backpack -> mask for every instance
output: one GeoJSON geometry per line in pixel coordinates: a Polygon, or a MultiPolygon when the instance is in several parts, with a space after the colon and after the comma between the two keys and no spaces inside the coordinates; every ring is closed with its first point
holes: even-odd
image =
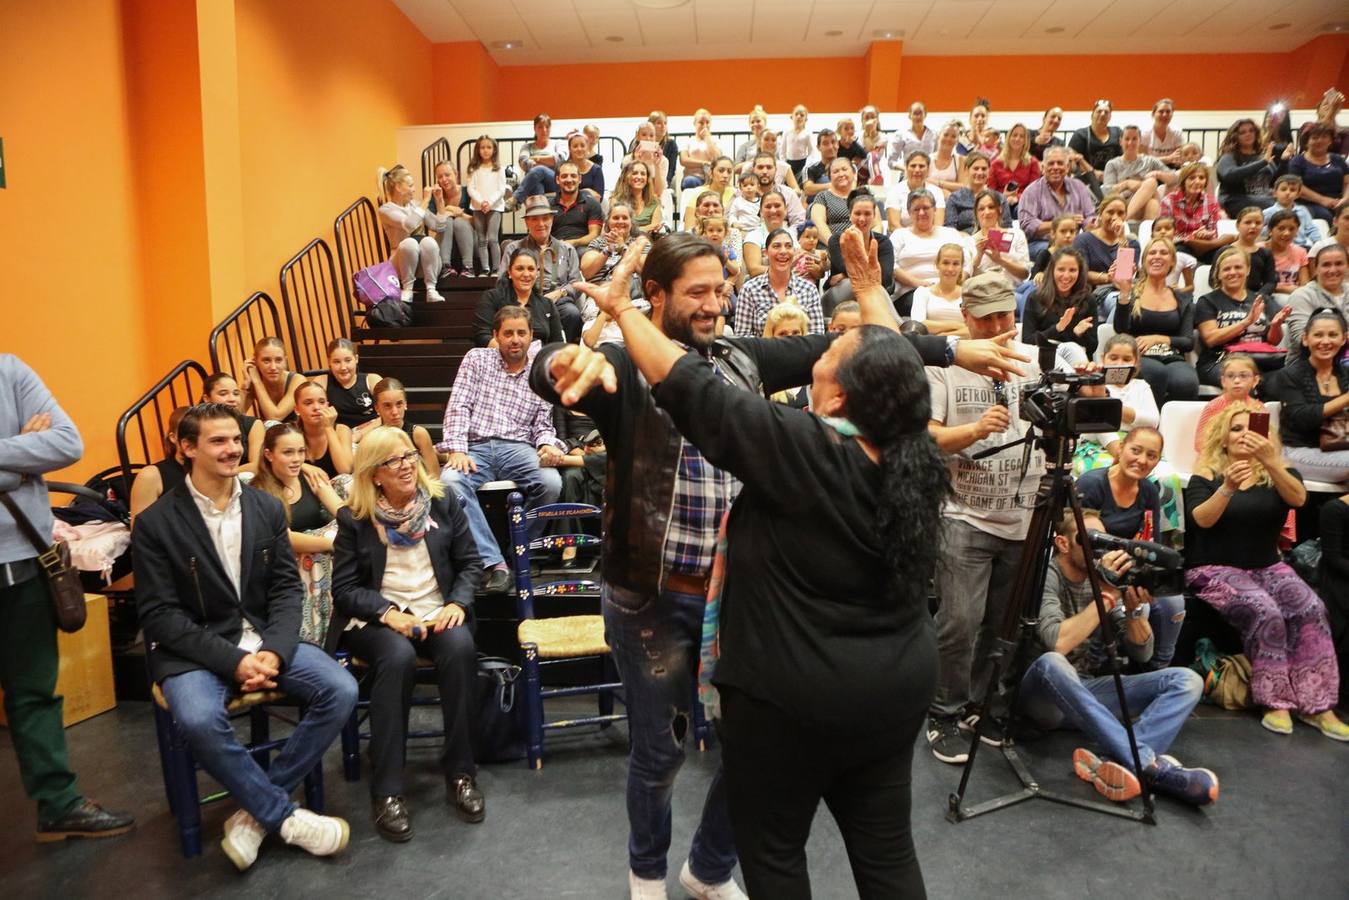
{"type": "Polygon", "coordinates": [[[366,315],[366,325],[372,327],[406,327],[412,325],[411,304],[396,298],[385,300],[370,308],[366,315]]]}

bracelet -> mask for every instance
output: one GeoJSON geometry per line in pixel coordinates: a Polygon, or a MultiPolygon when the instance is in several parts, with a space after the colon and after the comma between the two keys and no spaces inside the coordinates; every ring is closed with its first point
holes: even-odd
{"type": "Polygon", "coordinates": [[[634,304],[629,303],[629,304],[609,315],[616,323],[623,313],[636,309],[634,304]]]}
{"type": "Polygon", "coordinates": [[[1235,491],[1231,490],[1224,485],[1218,489],[1217,493],[1222,496],[1229,499],[1235,495],[1235,491]]]}

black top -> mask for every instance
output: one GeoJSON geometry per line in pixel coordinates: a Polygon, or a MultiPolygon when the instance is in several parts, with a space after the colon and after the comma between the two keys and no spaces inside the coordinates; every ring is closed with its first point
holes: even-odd
{"type": "MultiPolygon", "coordinates": [[[[1099,273],[1106,273],[1116,258],[1119,248],[1119,244],[1108,244],[1089,231],[1083,230],[1074,238],[1073,247],[1084,255],[1090,272],[1099,273]]],[[[1138,241],[1128,237],[1126,245],[1134,250],[1134,257],[1137,262],[1141,257],[1138,241]]]]}
{"type": "Polygon", "coordinates": [[[1043,144],[1038,143],[1035,138],[1038,133],[1038,130],[1030,135],[1029,151],[1034,158],[1043,162],[1043,154],[1049,148],[1055,146],[1064,146],[1062,139],[1057,136],[1052,136],[1047,143],[1043,144]]]}
{"type": "Polygon", "coordinates": [[[1166,357],[1176,354],[1184,355],[1194,348],[1194,306],[1191,294],[1180,290],[1172,289],[1178,305],[1176,310],[1161,312],[1141,308],[1137,318],[1132,315],[1133,303],[1117,303],[1114,318],[1115,332],[1137,336],[1151,334],[1167,335],[1171,338],[1170,349],[1158,344],[1156,350],[1143,355],[1166,357]]]}
{"type": "MultiPolygon", "coordinates": [[[[1222,484],[1221,475],[1212,480],[1193,473],[1184,494],[1187,521],[1185,558],[1187,568],[1214,565],[1245,569],[1265,568],[1280,562],[1278,540],[1290,508],[1273,486],[1257,486],[1235,492],[1219,520],[1211,528],[1202,528],[1193,520],[1193,510],[1210,498],[1222,484]]],[[[1288,470],[1301,481],[1301,475],[1294,469],[1288,470]]]]}
{"type": "MultiPolygon", "coordinates": [[[[1281,403],[1279,421],[1280,437],[1284,446],[1319,448],[1321,426],[1324,420],[1324,404],[1334,398],[1323,395],[1320,391],[1313,366],[1304,358],[1299,358],[1271,376],[1262,387],[1267,397],[1281,403]]],[[[1341,365],[1335,371],[1341,394],[1349,391],[1349,369],[1341,365]]]]}
{"type": "Polygon", "coordinates": [[[1095,170],[1103,171],[1108,160],[1124,155],[1121,143],[1122,129],[1115,126],[1107,126],[1107,138],[1103,141],[1096,137],[1088,125],[1073,132],[1068,145],[1070,149],[1085,157],[1095,170]]]}
{"type": "Polygon", "coordinates": [[[299,637],[303,592],[281,501],[263,491],[243,489],[240,498],[242,521],[239,588],[229,576],[187,485],[179,485],[139,516],[132,536],[137,612],[150,652],[151,675],[156,681],[191,670],[207,669],[231,685],[236,684],[235,671],[245,652],[238,646],[245,618],[260,632],[263,649],[277,653],[284,667],[290,663],[299,637]]]}
{"type": "MultiPolygon", "coordinates": [[[[1215,321],[1219,329],[1241,322],[1249,313],[1256,299],[1255,292],[1248,291],[1242,301],[1236,301],[1221,290],[1216,290],[1200,297],[1195,306],[1195,327],[1207,321],[1215,321]]],[[[1242,333],[1225,344],[1214,347],[1208,346],[1201,338],[1198,362],[1199,367],[1204,368],[1217,363],[1227,346],[1236,343],[1266,341],[1269,328],[1269,319],[1280,310],[1280,304],[1270,296],[1266,296],[1264,310],[1260,317],[1242,333]]]]}
{"type": "MultiPolygon", "coordinates": [[[[827,189],[816,195],[811,204],[819,204],[824,206],[826,215],[826,224],[829,228],[830,236],[841,234],[851,223],[847,199],[839,197],[827,189]]],[[[821,239],[824,239],[824,235],[820,235],[821,239]]]]}
{"type": "Polygon", "coordinates": [[[551,232],[553,236],[565,241],[582,237],[588,234],[591,222],[603,224],[604,216],[599,203],[589,193],[578,193],[578,199],[566,209],[562,209],[560,194],[553,202],[554,225],[551,232]]]}
{"type": "Polygon", "coordinates": [[[306,461],[312,464],[326,473],[331,478],[336,478],[338,474],[331,457],[331,448],[329,445],[322,456],[316,459],[307,459],[306,461]]]}
{"type": "Polygon", "coordinates": [[[242,456],[240,460],[241,465],[246,464],[250,462],[249,451],[249,435],[254,425],[258,420],[256,417],[236,412],[235,416],[239,424],[242,440],[242,456]]]}
{"type": "Polygon", "coordinates": [[[161,497],[185,482],[187,475],[187,471],[183,464],[179,462],[174,458],[168,458],[154,463],[154,467],[158,470],[161,478],[161,497]]]}
{"type": "MultiPolygon", "coordinates": [[[[1247,285],[1248,289],[1269,298],[1273,296],[1278,283],[1278,276],[1277,271],[1272,253],[1265,247],[1259,247],[1254,253],[1248,254],[1249,270],[1247,285]]],[[[1206,289],[1209,285],[1195,285],[1197,292],[1206,289]]]]}
{"type": "Polygon", "coordinates": [[[301,493],[298,500],[290,506],[290,530],[295,531],[313,531],[325,526],[334,519],[311,489],[306,478],[302,477],[299,480],[301,493]]]}
{"type": "MultiPolygon", "coordinates": [[[[507,279],[503,281],[484,293],[478,301],[473,320],[474,347],[487,347],[493,336],[493,320],[497,311],[506,306],[519,304],[514,287],[507,279]]],[[[553,303],[536,291],[530,298],[525,308],[529,314],[534,340],[539,340],[545,345],[565,340],[556,309],[553,303]]]]}
{"type": "MultiPolygon", "coordinates": [[[[388,550],[372,519],[356,519],[349,508],[343,507],[336,515],[339,525],[334,544],[334,567],[332,579],[334,614],[328,644],[332,650],[350,618],[376,622],[391,604],[380,595],[388,550]]],[[[481,563],[463,510],[452,493],[431,501],[430,519],[437,527],[429,528],[424,538],[438,587],[445,602],[457,604],[467,611],[466,627],[473,628],[474,593],[482,575],[481,563]]]]}
{"type": "Polygon", "coordinates": [[[656,391],[657,402],[669,412],[677,428],[716,465],[744,481],[728,522],[728,555],[721,610],[721,657],[713,683],[732,687],[776,706],[810,728],[827,728],[854,736],[889,730],[926,708],[934,688],[936,661],[934,630],[924,595],[931,572],[915,571],[898,580],[891,578],[876,521],[883,474],[854,440],[843,437],[817,417],[728,385],[696,354],[683,357],[656,391]]]}
{"type": "Polygon", "coordinates": [[[1326,603],[1327,612],[1332,624],[1332,633],[1340,635],[1338,642],[1341,655],[1349,637],[1345,635],[1344,620],[1349,611],[1349,504],[1336,499],[1322,505],[1319,518],[1322,555],[1318,571],[1319,579],[1317,591],[1326,603]]]}
{"type": "Polygon", "coordinates": [[[1114,497],[1108,478],[1109,468],[1099,468],[1084,473],[1076,483],[1083,508],[1100,510],[1102,522],[1109,534],[1123,538],[1159,541],[1161,532],[1161,502],[1160,491],[1156,483],[1147,479],[1140,482],[1137,496],[1133,505],[1129,507],[1120,507],[1114,497]],[[1149,512],[1151,516],[1151,527],[1147,528],[1149,512]]]}
{"type": "Polygon", "coordinates": [[[326,397],[338,414],[337,423],[353,428],[363,424],[374,418],[373,400],[368,387],[368,373],[358,370],[351,388],[342,387],[335,376],[330,372],[327,379],[326,397]]]}
{"type": "Polygon", "coordinates": [[[855,163],[865,160],[867,156],[867,152],[860,140],[855,139],[852,143],[846,146],[840,140],[838,148],[838,155],[851,160],[855,163]]]}
{"type": "MultiPolygon", "coordinates": [[[[1094,295],[1088,293],[1082,297],[1066,330],[1058,331],[1057,325],[1062,312],[1055,314],[1040,304],[1038,290],[1027,297],[1023,311],[1022,328],[1022,341],[1027,344],[1038,345],[1046,340],[1061,343],[1075,343],[1081,345],[1089,357],[1094,357],[1098,342],[1096,326],[1089,327],[1079,336],[1072,330],[1085,319],[1097,317],[1097,305],[1094,295]]],[[[1051,275],[1045,277],[1052,282],[1051,275]]]]}
{"type": "MultiPolygon", "coordinates": [[[[878,260],[881,270],[883,286],[888,290],[893,286],[894,259],[894,246],[888,238],[878,232],[872,231],[869,239],[878,243],[878,260]]],[[[840,235],[833,235],[828,240],[828,250],[831,273],[847,273],[841,252],[840,235]]]]}

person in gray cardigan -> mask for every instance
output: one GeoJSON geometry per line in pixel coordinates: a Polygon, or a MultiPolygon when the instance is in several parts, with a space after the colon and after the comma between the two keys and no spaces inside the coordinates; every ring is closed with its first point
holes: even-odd
{"type": "MultiPolygon", "coordinates": [[[[56,693],[59,660],[54,612],[45,576],[38,562],[36,550],[5,505],[0,505],[0,684],[25,794],[38,805],[37,840],[45,842],[74,837],[104,837],[126,833],[135,825],[131,815],[106,811],[80,794],[68,759],[62,712],[63,698],[56,693]]],[[[53,522],[44,475],[78,462],[84,451],[79,431],[35,372],[17,356],[0,353],[0,488],[43,537],[51,535],[53,522]]]]}

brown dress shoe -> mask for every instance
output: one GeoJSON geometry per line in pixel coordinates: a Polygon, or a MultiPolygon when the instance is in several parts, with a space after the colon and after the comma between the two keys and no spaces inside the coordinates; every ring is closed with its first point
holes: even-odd
{"type": "Polygon", "coordinates": [[[410,816],[404,800],[401,796],[376,797],[372,802],[372,817],[379,834],[386,839],[398,843],[406,842],[412,838],[413,834],[410,822],[410,816]]]}
{"type": "Polygon", "coordinates": [[[476,785],[474,777],[467,775],[459,775],[449,784],[447,792],[449,801],[455,806],[460,817],[465,821],[471,823],[478,823],[483,821],[485,817],[485,802],[482,794],[476,785]]]}

